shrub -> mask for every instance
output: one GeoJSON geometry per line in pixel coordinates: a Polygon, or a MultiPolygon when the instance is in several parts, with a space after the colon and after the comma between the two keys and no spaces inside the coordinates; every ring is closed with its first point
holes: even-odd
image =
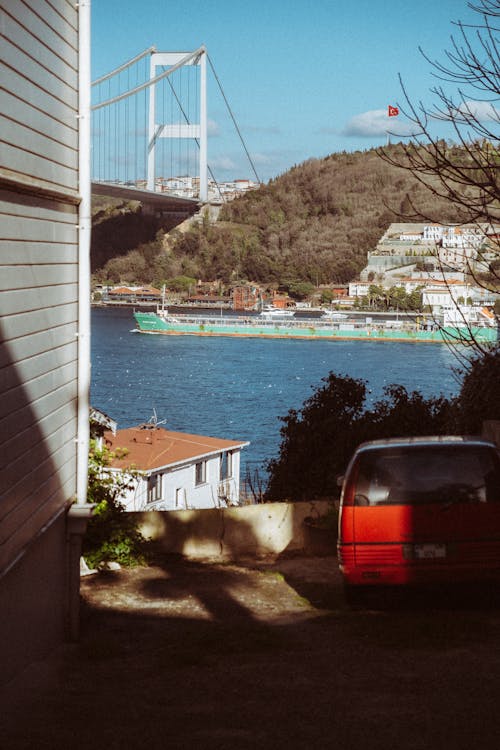
{"type": "Polygon", "coordinates": [[[138,529],[134,517],[125,510],[120,500],[126,490],[131,486],[134,479],[133,471],[127,476],[110,472],[108,468],[113,455],[108,449],[98,449],[96,441],[91,440],[89,463],[87,498],[89,503],[95,504],[94,512],[88,524],[87,531],[83,541],[82,554],[91,568],[107,562],[116,562],[123,566],[142,565],[147,561],[147,541],[138,529]]]}
{"type": "Polygon", "coordinates": [[[469,366],[463,377],[459,398],[461,425],[462,431],[473,434],[480,434],[483,420],[500,420],[500,344],[489,351],[475,357],[470,361],[469,366]]]}
{"type": "Polygon", "coordinates": [[[281,420],[285,423],[281,430],[282,440],[279,456],[268,463],[269,482],[265,497],[266,501],[311,499],[319,497],[333,497],[338,494],[337,477],[344,472],[355,449],[361,442],[374,439],[417,435],[453,433],[458,431],[457,402],[442,397],[426,399],[417,391],[408,393],[403,386],[393,385],[384,388],[384,397],[369,410],[365,409],[366,385],[364,381],[330,373],[323,381],[323,385],[306,401],[300,411],[292,410],[281,420]]]}

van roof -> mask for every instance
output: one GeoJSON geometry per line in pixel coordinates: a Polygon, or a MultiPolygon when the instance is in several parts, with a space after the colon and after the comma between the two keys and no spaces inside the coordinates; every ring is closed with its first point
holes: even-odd
{"type": "Polygon", "coordinates": [[[386,447],[409,446],[417,445],[422,446],[426,445],[431,446],[436,444],[443,445],[481,445],[491,447],[498,450],[498,447],[493,442],[478,437],[451,435],[429,435],[431,436],[401,437],[374,440],[365,442],[359,445],[356,452],[386,447]]]}

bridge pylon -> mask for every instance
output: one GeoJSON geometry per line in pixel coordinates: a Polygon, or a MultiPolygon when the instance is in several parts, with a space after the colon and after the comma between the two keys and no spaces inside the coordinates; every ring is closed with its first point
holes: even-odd
{"type": "Polygon", "coordinates": [[[195,139],[199,146],[199,196],[200,202],[207,202],[208,196],[208,162],[207,158],[208,146],[207,125],[206,48],[202,46],[194,52],[151,52],[150,66],[148,136],[147,181],[147,190],[155,191],[155,162],[156,146],[160,138],[181,139],[195,139]],[[200,74],[199,97],[199,123],[183,122],[166,124],[159,122],[160,114],[156,109],[155,81],[158,77],[157,68],[162,67],[167,69],[166,76],[185,65],[194,65],[199,66],[200,74]]]}

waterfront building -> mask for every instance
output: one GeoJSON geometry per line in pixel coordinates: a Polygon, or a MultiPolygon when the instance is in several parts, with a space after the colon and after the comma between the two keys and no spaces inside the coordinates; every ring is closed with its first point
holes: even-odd
{"type": "Polygon", "coordinates": [[[238,505],[240,490],[240,452],[249,442],[169,431],[151,422],[131,428],[104,432],[103,445],[115,454],[110,463],[110,471],[124,473],[131,477],[130,488],[121,500],[127,511],[200,509],[238,505]]]}

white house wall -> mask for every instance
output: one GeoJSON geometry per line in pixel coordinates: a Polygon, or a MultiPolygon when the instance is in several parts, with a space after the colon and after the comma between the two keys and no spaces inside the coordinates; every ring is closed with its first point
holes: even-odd
{"type": "Polygon", "coordinates": [[[75,493],[76,451],[77,308],[78,292],[78,204],[78,18],[75,6],[61,0],[49,3],[42,0],[0,2],[0,26],[2,34],[0,121],[2,136],[0,178],[0,255],[1,331],[2,347],[0,363],[3,395],[0,411],[0,441],[3,460],[0,475],[3,498],[0,508],[0,571],[4,569],[36,532],[52,518],[75,493]]]}
{"type": "Polygon", "coordinates": [[[0,639],[14,656],[17,640],[25,630],[25,658],[33,657],[48,632],[55,641],[62,622],[61,611],[42,612],[40,591],[31,594],[17,586],[15,567],[24,566],[26,582],[30,580],[30,549],[38,548],[37,577],[39,587],[50,586],[58,592],[66,575],[64,513],[75,494],[77,467],[77,429],[79,225],[79,5],[65,0],[0,0],[0,34],[1,40],[0,87],[0,376],[2,396],[0,407],[0,610],[5,596],[10,604],[9,617],[0,622],[0,639]],[[14,602],[18,602],[25,621],[17,623],[14,602]],[[27,645],[26,619],[30,621],[32,648],[27,645]]]}
{"type": "Polygon", "coordinates": [[[206,460],[206,482],[197,486],[195,482],[195,463],[161,470],[157,473],[163,474],[162,485],[162,497],[158,502],[148,503],[148,477],[142,476],[137,479],[134,487],[125,494],[122,501],[127,511],[161,510],[204,509],[224,506],[227,504],[219,498],[219,487],[230,494],[230,505],[239,503],[240,479],[240,451],[233,451],[232,456],[232,468],[231,477],[226,480],[220,480],[220,459],[218,455],[206,460]],[[181,499],[179,504],[175,504],[179,494],[181,499]]]}

